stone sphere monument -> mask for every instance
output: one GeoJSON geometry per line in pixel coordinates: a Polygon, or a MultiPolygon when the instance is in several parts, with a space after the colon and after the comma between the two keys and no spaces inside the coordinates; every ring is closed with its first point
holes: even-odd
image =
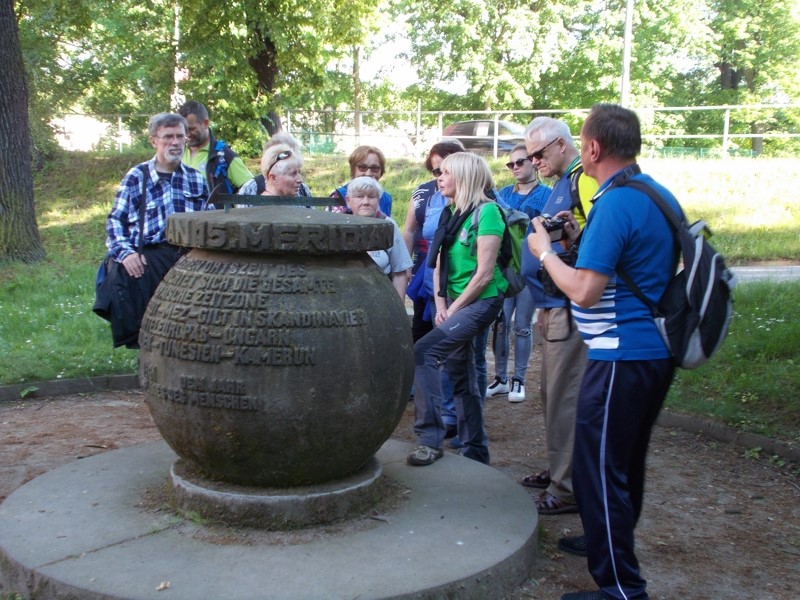
{"type": "Polygon", "coordinates": [[[408,402],[413,375],[412,339],[406,310],[389,280],[374,264],[367,252],[391,246],[394,227],[386,221],[291,207],[262,207],[202,213],[173,214],[169,219],[167,237],[174,244],[192,248],[165,277],[148,306],[140,333],[140,378],[152,416],[163,437],[185,463],[183,468],[213,482],[275,488],[316,485],[345,478],[362,469],[395,429],[408,402]]]}
{"type": "Polygon", "coordinates": [[[392,225],[383,221],[295,208],[271,207],[170,216],[168,240],[193,249],[173,267],[149,304],[140,333],[140,377],[147,403],[166,444],[160,441],[101,453],[57,468],[23,485],[0,504],[0,591],[27,598],[109,600],[225,598],[247,600],[257,596],[285,600],[329,598],[506,598],[533,573],[538,545],[537,514],[527,491],[500,471],[452,453],[423,470],[405,464],[410,445],[390,437],[407,405],[414,368],[409,320],[397,293],[366,252],[392,244],[392,225]],[[166,476],[173,486],[170,501],[185,518],[163,509],[166,476]]]}

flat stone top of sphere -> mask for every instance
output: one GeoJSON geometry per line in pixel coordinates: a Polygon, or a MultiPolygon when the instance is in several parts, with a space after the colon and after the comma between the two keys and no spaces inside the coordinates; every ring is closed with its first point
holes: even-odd
{"type": "Polygon", "coordinates": [[[169,216],[166,235],[169,242],[180,246],[221,251],[278,254],[305,254],[320,255],[352,253],[386,249],[392,246],[394,235],[393,224],[387,220],[316,210],[300,207],[267,206],[265,207],[239,208],[226,212],[222,210],[174,214],[169,216]]]}

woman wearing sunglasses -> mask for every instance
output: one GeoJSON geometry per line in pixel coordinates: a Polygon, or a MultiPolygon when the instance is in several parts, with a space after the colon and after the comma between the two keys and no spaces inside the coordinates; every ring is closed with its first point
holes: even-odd
{"type": "Polygon", "coordinates": [[[420,275],[415,285],[421,290],[413,298],[414,314],[412,322],[412,335],[415,342],[427,333],[433,328],[433,318],[430,310],[425,311],[430,298],[432,302],[432,283],[425,285],[425,278],[432,282],[432,269],[427,274],[424,266],[427,256],[428,248],[438,223],[439,215],[446,203],[446,198],[439,192],[437,179],[441,173],[440,166],[444,158],[457,152],[463,152],[464,148],[459,140],[441,140],[432,146],[424,163],[426,169],[434,178],[418,186],[412,193],[403,232],[403,237],[409,252],[414,258],[414,265],[412,269],[412,276],[420,275]],[[424,231],[424,223],[430,223],[432,227],[424,231]],[[430,293],[423,293],[425,288],[430,293]]]}
{"type": "MultiPolygon", "coordinates": [[[[503,306],[502,321],[495,323],[493,330],[493,350],[495,359],[496,375],[492,384],[487,387],[485,394],[487,398],[507,393],[509,402],[521,402],[525,400],[525,378],[533,344],[533,338],[531,325],[535,306],[530,290],[526,287],[516,296],[506,299],[503,306]],[[512,324],[512,316],[515,343],[514,370],[510,383],[508,378],[509,338],[509,330],[512,324]]],[[[551,188],[541,184],[538,178],[538,171],[527,156],[528,152],[524,143],[513,147],[506,165],[516,180],[515,184],[504,187],[498,193],[498,197],[511,208],[524,212],[531,218],[539,216],[551,192],[551,188]]]]}
{"type": "MultiPolygon", "coordinates": [[[[352,178],[367,176],[379,181],[385,173],[386,160],[381,150],[373,146],[364,145],[355,149],[349,157],[350,173],[352,178]]],[[[347,208],[344,204],[347,192],[347,183],[333,191],[329,197],[340,199],[344,205],[330,208],[331,212],[346,212],[347,208]]],[[[380,211],[387,216],[391,216],[392,196],[384,190],[380,196],[379,207],[380,211]]]]}
{"type": "Polygon", "coordinates": [[[461,455],[489,465],[488,441],[484,429],[482,407],[483,391],[478,385],[475,359],[477,335],[493,322],[501,310],[507,283],[496,264],[505,225],[499,206],[486,194],[494,188],[491,172],[485,160],[475,154],[460,152],[446,157],[440,165],[439,189],[448,200],[431,247],[427,265],[435,265],[433,281],[436,310],[434,329],[415,343],[415,430],[418,446],[407,458],[408,464],[416,466],[429,465],[442,457],[445,428],[440,412],[442,396],[440,365],[444,363],[453,385],[459,414],[458,435],[462,444],[461,455]],[[473,212],[481,206],[477,224],[473,224],[473,212]]]}
{"type": "MultiPolygon", "coordinates": [[[[403,232],[403,237],[408,251],[414,258],[411,281],[407,293],[413,303],[412,336],[414,343],[433,329],[433,316],[435,312],[433,293],[433,270],[425,267],[428,249],[438,224],[439,216],[446,203],[447,199],[439,192],[437,179],[441,173],[440,166],[444,158],[452,154],[465,151],[461,141],[454,139],[447,139],[436,143],[432,146],[424,163],[426,170],[435,177],[431,180],[419,185],[412,194],[403,232]]],[[[457,428],[457,418],[451,384],[447,373],[442,371],[442,415],[446,429],[445,439],[450,439],[456,436],[457,428]]]]}
{"type": "Polygon", "coordinates": [[[498,193],[499,198],[511,208],[525,212],[531,218],[540,215],[552,189],[540,183],[538,171],[527,155],[527,150],[525,144],[518,144],[511,152],[506,166],[515,178],[516,183],[502,188],[498,193]]]}

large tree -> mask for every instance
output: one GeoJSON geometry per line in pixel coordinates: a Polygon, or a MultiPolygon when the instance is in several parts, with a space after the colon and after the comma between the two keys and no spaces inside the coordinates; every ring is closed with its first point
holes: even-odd
{"type": "MultiPolygon", "coordinates": [[[[467,99],[471,108],[565,108],[588,107],[599,101],[619,101],[626,0],[554,0],[550,2],[510,0],[395,0],[395,11],[408,16],[411,58],[427,88],[441,88],[460,81],[467,92],[457,103],[467,99]]],[[[680,74],[697,61],[713,40],[705,16],[704,3],[693,0],[677,0],[667,3],[650,0],[636,0],[633,33],[632,97],[637,105],[659,104],[680,74]]]]}
{"type": "MultiPolygon", "coordinates": [[[[719,38],[714,62],[719,74],[711,96],[721,103],[734,104],[779,103],[800,97],[800,3],[794,0],[710,0],[713,27],[719,38]]],[[[764,133],[769,125],[775,128],[777,120],[782,118],[780,113],[767,114],[758,110],[739,114],[740,119],[732,124],[734,130],[742,126],[752,134],[764,133]]],[[[783,115],[787,119],[777,128],[796,129],[800,121],[795,110],[795,115],[783,115]]],[[[763,151],[764,138],[754,136],[751,149],[758,155],[763,151]]]]}
{"type": "Polygon", "coordinates": [[[398,17],[404,16],[408,25],[407,32],[411,45],[410,62],[416,67],[425,89],[465,87],[465,94],[474,109],[528,108],[534,105],[539,94],[538,83],[540,75],[551,59],[554,39],[551,31],[559,18],[550,3],[521,0],[395,0],[393,8],[398,17]]]}
{"type": "Polygon", "coordinates": [[[212,118],[224,124],[236,140],[251,139],[259,149],[264,136],[259,122],[269,133],[281,128],[280,113],[287,108],[323,108],[329,105],[331,97],[340,97],[342,85],[352,94],[350,79],[331,72],[338,58],[351,55],[353,46],[361,43],[367,31],[363,17],[375,11],[377,0],[368,0],[357,3],[345,0],[231,0],[222,11],[215,0],[181,1],[180,18],[179,66],[188,69],[188,78],[180,86],[186,96],[207,102],[212,109],[212,118]]]}
{"type": "MultiPolygon", "coordinates": [[[[176,73],[178,91],[184,96],[207,103],[216,129],[242,150],[260,151],[265,127],[269,132],[281,126],[279,114],[287,108],[326,108],[346,97],[353,101],[350,74],[336,72],[337,60],[362,42],[369,29],[364,26],[376,9],[377,0],[230,0],[223,5],[214,0],[29,0],[23,9],[32,17],[22,25],[30,42],[26,57],[27,66],[53,95],[36,95],[35,107],[54,101],[52,111],[77,106],[96,114],[147,114],[175,107],[176,73]]],[[[145,120],[141,115],[128,122],[133,129],[141,129],[145,120]]]]}
{"type": "Polygon", "coordinates": [[[40,238],[34,210],[30,134],[28,119],[28,92],[25,72],[19,40],[17,21],[12,0],[0,0],[0,59],[0,260],[16,260],[33,263],[44,258],[45,252],[40,238]]]}

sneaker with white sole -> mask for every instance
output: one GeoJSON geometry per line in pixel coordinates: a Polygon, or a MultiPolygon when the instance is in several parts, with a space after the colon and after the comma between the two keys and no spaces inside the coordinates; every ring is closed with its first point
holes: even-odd
{"type": "Polygon", "coordinates": [[[496,375],[494,382],[486,388],[485,398],[490,398],[495,396],[509,393],[509,386],[507,381],[503,381],[498,377],[496,375]]]}
{"type": "Polygon", "coordinates": [[[426,466],[431,464],[443,457],[444,453],[443,449],[439,449],[423,445],[419,445],[407,458],[407,464],[414,466],[426,466]]]}
{"type": "Polygon", "coordinates": [[[525,387],[522,381],[516,378],[512,378],[511,385],[508,397],[508,401],[514,403],[523,402],[525,399],[525,387]]]}

